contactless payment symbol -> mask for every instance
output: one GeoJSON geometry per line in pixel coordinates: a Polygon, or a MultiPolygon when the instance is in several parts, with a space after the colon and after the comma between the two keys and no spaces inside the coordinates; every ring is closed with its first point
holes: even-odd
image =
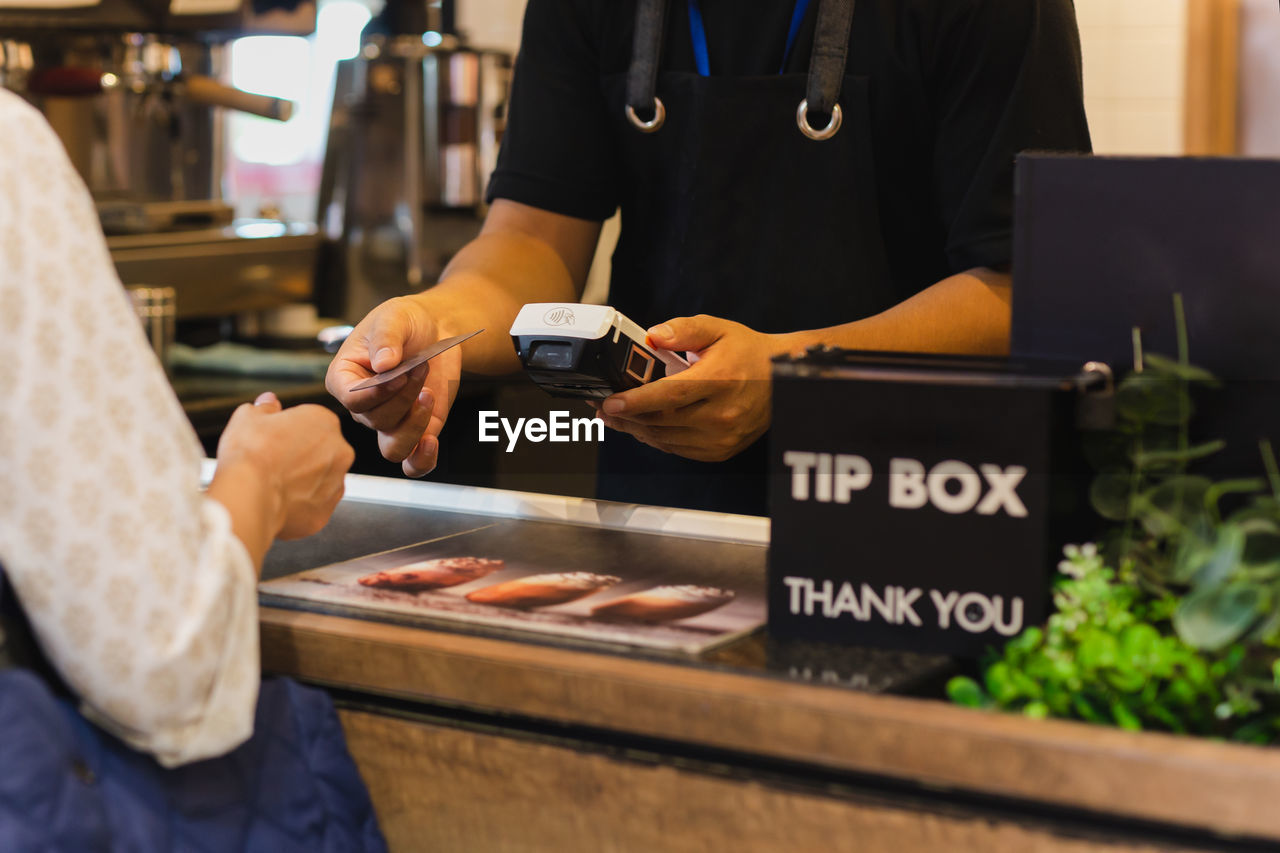
{"type": "Polygon", "coordinates": [[[549,310],[544,314],[543,321],[547,326],[562,326],[573,325],[575,321],[575,317],[573,312],[569,307],[559,306],[549,310]]]}

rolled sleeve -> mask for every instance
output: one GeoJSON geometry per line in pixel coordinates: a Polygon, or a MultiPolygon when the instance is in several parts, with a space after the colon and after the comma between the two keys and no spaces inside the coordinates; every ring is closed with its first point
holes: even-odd
{"type": "Polygon", "coordinates": [[[520,53],[515,64],[507,123],[498,162],[487,189],[488,201],[504,198],[575,218],[602,221],[612,216],[618,205],[616,155],[607,120],[604,96],[599,85],[598,39],[591,35],[592,17],[573,0],[530,0],[526,9],[520,53]]]}
{"type": "Polygon", "coordinates": [[[0,90],[0,292],[0,333],[6,337],[9,363],[8,403],[0,412],[0,559],[43,652],[96,722],[169,765],[225,753],[247,738],[252,728],[258,681],[255,571],[241,542],[234,536],[226,510],[201,494],[201,446],[145,338],[112,264],[88,193],[42,116],[15,96],[0,90]]]}
{"type": "Polygon", "coordinates": [[[1011,262],[1014,195],[1013,171],[1016,154],[1028,150],[1087,152],[1092,149],[1084,107],[1079,37],[1072,0],[955,0],[947,5],[934,38],[934,63],[930,75],[937,119],[934,165],[939,207],[946,229],[946,251],[953,273],[980,266],[999,267],[1011,262]]]}

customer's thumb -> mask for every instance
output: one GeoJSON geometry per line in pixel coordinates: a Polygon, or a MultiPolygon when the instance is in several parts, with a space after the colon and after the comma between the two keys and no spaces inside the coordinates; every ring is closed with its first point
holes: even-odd
{"type": "Polygon", "coordinates": [[[282,404],[276,395],[270,391],[265,391],[258,395],[254,402],[254,406],[270,413],[274,413],[282,411],[282,404]]]}

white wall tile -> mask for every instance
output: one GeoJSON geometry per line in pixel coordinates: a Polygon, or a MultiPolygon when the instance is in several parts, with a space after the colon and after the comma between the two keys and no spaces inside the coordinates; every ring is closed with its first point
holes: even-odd
{"type": "Polygon", "coordinates": [[[1155,31],[1136,28],[1121,34],[1112,45],[1114,64],[1111,69],[1115,77],[1110,96],[1117,97],[1182,99],[1185,88],[1182,72],[1185,66],[1185,35],[1181,32],[1155,31]]]}
{"type": "Polygon", "coordinates": [[[1181,111],[1172,106],[1162,105],[1144,107],[1126,103],[1125,108],[1114,114],[1116,140],[1114,154],[1179,155],[1184,151],[1182,132],[1181,111]]]}
{"type": "Polygon", "coordinates": [[[1181,128],[1185,88],[1187,0],[1076,0],[1077,15],[1081,25],[1086,101],[1096,151],[1101,154],[1180,154],[1184,149],[1181,128]]]}
{"type": "Polygon", "coordinates": [[[1185,0],[1111,0],[1113,11],[1113,21],[1116,26],[1143,28],[1155,25],[1168,25],[1181,26],[1185,24],[1187,9],[1185,0]]]}
{"type": "Polygon", "coordinates": [[[518,48],[526,0],[465,0],[457,4],[457,28],[464,33],[473,46],[509,51],[514,54],[518,48]]]}
{"type": "Polygon", "coordinates": [[[1082,29],[1089,27],[1099,27],[1108,28],[1113,26],[1115,15],[1115,0],[1075,0],[1075,6],[1076,14],[1079,25],[1082,29]]]}

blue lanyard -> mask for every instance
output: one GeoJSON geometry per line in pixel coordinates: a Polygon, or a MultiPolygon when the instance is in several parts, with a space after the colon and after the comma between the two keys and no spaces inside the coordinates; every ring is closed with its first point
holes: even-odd
{"type": "MultiPolygon", "coordinates": [[[[699,0],[687,0],[690,28],[694,51],[696,68],[699,76],[710,77],[709,58],[705,29],[699,0]]],[[[781,65],[778,74],[784,73],[802,21],[809,5],[809,0],[796,0],[792,15],[781,65]]]]}

